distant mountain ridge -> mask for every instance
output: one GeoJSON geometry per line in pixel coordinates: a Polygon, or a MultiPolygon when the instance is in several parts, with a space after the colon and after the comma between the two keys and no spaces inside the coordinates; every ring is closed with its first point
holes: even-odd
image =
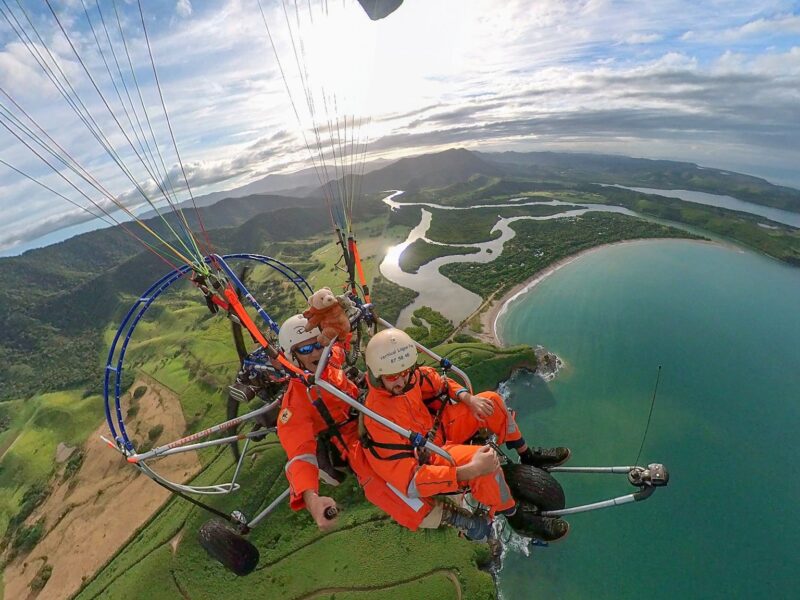
{"type": "Polygon", "coordinates": [[[401,159],[390,165],[367,174],[364,178],[362,189],[366,192],[377,192],[394,188],[414,191],[429,187],[443,187],[466,180],[475,175],[500,176],[507,174],[507,169],[484,159],[475,153],[464,149],[452,149],[441,152],[401,159]]]}
{"type": "MultiPolygon", "coordinates": [[[[188,200],[177,205],[182,209],[193,210],[195,206],[199,208],[213,205],[223,200],[258,195],[274,195],[287,197],[303,197],[312,196],[319,187],[319,178],[316,169],[312,167],[291,173],[283,174],[269,174],[264,177],[239,187],[203,195],[196,197],[194,201],[188,200]]],[[[383,159],[377,159],[364,164],[364,173],[383,168],[394,161],[383,159]]],[[[156,216],[155,211],[149,211],[140,216],[140,218],[150,218],[156,216]]],[[[321,193],[316,197],[322,197],[321,193]]]]}
{"type": "Polygon", "coordinates": [[[587,153],[527,152],[513,152],[491,153],[476,152],[475,154],[485,160],[506,169],[506,174],[511,176],[532,177],[547,176],[570,182],[603,183],[666,189],[682,189],[734,196],[738,199],[800,213],[800,190],[773,184],[761,178],[736,172],[700,166],[695,163],[587,153]]]}

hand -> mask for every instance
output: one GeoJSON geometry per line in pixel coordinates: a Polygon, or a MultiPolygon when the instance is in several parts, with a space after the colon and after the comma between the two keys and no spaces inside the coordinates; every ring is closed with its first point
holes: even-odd
{"type": "Polygon", "coordinates": [[[474,473],[473,477],[477,477],[492,473],[500,468],[499,458],[494,449],[489,446],[482,446],[473,456],[469,464],[474,469],[474,473]]]}
{"type": "Polygon", "coordinates": [[[493,414],[494,410],[494,406],[491,400],[484,397],[472,395],[467,392],[462,394],[462,402],[468,406],[475,417],[480,420],[484,420],[493,414]]]}
{"type": "Polygon", "coordinates": [[[307,490],[303,495],[304,500],[308,511],[318,526],[321,531],[328,531],[334,528],[337,523],[337,517],[330,519],[325,516],[326,510],[330,509],[337,510],[336,503],[331,497],[321,496],[311,490],[307,490]]]}

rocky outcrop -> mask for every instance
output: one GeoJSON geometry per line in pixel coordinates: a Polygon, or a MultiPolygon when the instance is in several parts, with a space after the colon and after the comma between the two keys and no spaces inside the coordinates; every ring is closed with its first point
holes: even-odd
{"type": "Polygon", "coordinates": [[[536,374],[541,377],[546,381],[550,381],[555,378],[558,372],[563,365],[563,361],[559,357],[542,346],[538,345],[533,349],[537,360],[536,374]]]}

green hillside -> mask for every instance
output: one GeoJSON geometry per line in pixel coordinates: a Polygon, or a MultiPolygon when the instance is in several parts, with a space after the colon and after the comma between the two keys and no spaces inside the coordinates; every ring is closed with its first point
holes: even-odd
{"type": "MultiPolygon", "coordinates": [[[[268,597],[303,598],[329,590],[338,597],[353,598],[367,597],[404,598],[420,593],[423,597],[479,599],[495,598],[493,578],[476,568],[489,559],[487,546],[460,540],[452,529],[412,533],[391,522],[385,515],[367,503],[355,481],[350,477],[335,489],[325,488],[343,508],[340,527],[331,533],[320,533],[306,512],[292,513],[285,504],[250,534],[251,541],[261,550],[261,563],[253,575],[239,579],[208,557],[195,539],[196,532],[209,515],[186,502],[176,498],[152,519],[92,578],[75,598],[81,600],[138,598],[147,591],[148,598],[175,598],[177,593],[194,598],[215,598],[255,593],[268,597]],[[181,534],[175,550],[171,544],[181,534]]],[[[287,486],[283,473],[285,456],[273,435],[257,445],[253,460],[246,460],[241,492],[212,501],[215,507],[227,512],[237,508],[252,517],[287,486]]],[[[517,365],[535,366],[535,359],[529,347],[498,349],[485,344],[449,344],[436,350],[465,366],[475,385],[493,387],[517,365]]],[[[234,464],[227,450],[207,453],[205,469],[195,480],[196,484],[216,482],[231,474],[234,464]]],[[[184,400],[203,390],[193,387],[184,369],[176,368],[174,360],[162,361],[156,373],[166,384],[182,386],[184,400]]],[[[202,359],[203,364],[220,359],[212,351],[202,359]]],[[[218,401],[208,414],[211,418],[222,404],[218,401]]],[[[192,401],[186,412],[197,409],[198,402],[192,401]]]]}

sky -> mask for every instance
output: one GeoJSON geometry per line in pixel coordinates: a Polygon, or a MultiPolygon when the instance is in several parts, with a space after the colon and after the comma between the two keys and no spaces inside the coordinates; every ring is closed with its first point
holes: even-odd
{"type": "Polygon", "coordinates": [[[118,218],[112,198],[134,211],[146,210],[145,196],[158,202],[160,190],[173,185],[180,200],[195,195],[236,187],[272,173],[287,172],[308,166],[317,146],[334,136],[369,159],[396,157],[455,147],[485,150],[545,150],[606,153],[684,161],[761,176],[778,184],[800,186],[800,1],[627,2],[606,0],[405,0],[395,13],[380,21],[370,21],[354,0],[140,0],[22,0],[0,0],[0,253],[9,254],[57,230],[78,231],[95,226],[93,201],[118,218]],[[62,160],[80,165],[91,184],[69,172],[58,159],[37,149],[54,166],[48,166],[8,129],[38,148],[18,127],[23,126],[62,160]],[[51,65],[49,77],[39,62],[51,65]]]}

